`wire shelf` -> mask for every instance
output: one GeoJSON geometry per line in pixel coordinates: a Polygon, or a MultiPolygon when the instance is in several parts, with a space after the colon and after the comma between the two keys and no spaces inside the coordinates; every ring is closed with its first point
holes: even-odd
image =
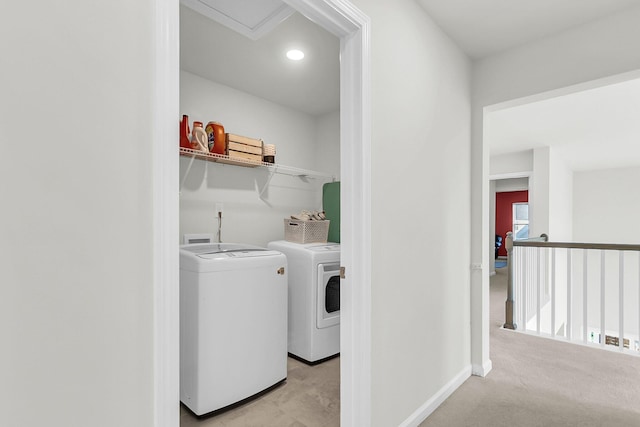
{"type": "Polygon", "coordinates": [[[180,155],[184,156],[193,157],[207,161],[246,167],[260,167],[268,169],[272,174],[275,173],[305,178],[320,178],[329,179],[335,182],[335,176],[320,172],[273,163],[259,162],[238,158],[229,158],[229,156],[212,153],[206,153],[201,151],[180,147],[180,155]]]}

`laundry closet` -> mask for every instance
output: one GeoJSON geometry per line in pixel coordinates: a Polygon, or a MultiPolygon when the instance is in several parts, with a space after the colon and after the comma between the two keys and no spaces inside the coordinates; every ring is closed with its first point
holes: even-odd
{"type": "MultiPolygon", "coordinates": [[[[287,277],[306,277],[299,268],[313,270],[319,284],[313,292],[293,292],[296,304],[315,310],[308,326],[320,332],[318,336],[293,338],[298,345],[314,351],[294,350],[297,360],[286,360],[290,370],[296,374],[263,395],[231,404],[248,417],[260,417],[259,401],[289,386],[305,387],[298,376],[306,369],[316,370],[320,376],[329,376],[327,369],[339,370],[339,360],[329,360],[340,350],[325,343],[339,341],[339,240],[302,249],[285,241],[286,219],[304,212],[322,212],[329,196],[339,201],[340,157],[339,68],[339,39],[279,2],[262,1],[270,11],[259,11],[244,17],[257,31],[247,33],[226,15],[214,9],[224,3],[212,0],[204,2],[183,2],[180,8],[180,118],[187,120],[190,140],[194,131],[194,122],[221,124],[226,134],[250,139],[275,148],[274,165],[205,157],[182,149],[180,155],[179,193],[180,197],[180,243],[207,241],[240,245],[224,247],[224,256],[234,251],[254,257],[263,253],[280,252],[288,257],[287,277]],[[285,55],[288,49],[304,50],[305,58],[299,61],[288,60],[285,55]],[[298,251],[310,266],[298,267],[289,260],[298,257],[298,251]],[[293,252],[284,253],[292,246],[293,252]]],[[[182,408],[181,425],[197,425],[198,421],[193,415],[203,415],[182,408]]],[[[270,305],[269,296],[250,291],[240,298],[270,305]]],[[[234,319],[233,310],[223,318],[210,321],[229,324],[247,322],[247,319],[234,319]]],[[[339,385],[331,389],[332,396],[319,397],[318,401],[337,401],[339,418],[339,385]]],[[[229,412],[226,407],[207,419],[210,423],[229,412]]],[[[292,314],[290,305],[288,339],[292,341],[292,314]]],[[[294,323],[301,326],[306,321],[300,316],[294,323]]],[[[190,255],[197,257],[203,252],[197,248],[190,255]]],[[[278,396],[280,406],[288,406],[278,396]]],[[[230,293],[222,289],[221,298],[230,293]]]]}
{"type": "Polygon", "coordinates": [[[293,100],[301,104],[298,109],[254,94],[270,92],[259,88],[266,86],[285,100],[295,93],[313,93],[304,87],[320,84],[303,78],[319,59],[315,52],[307,52],[306,63],[292,63],[284,56],[288,47],[319,38],[334,40],[334,97],[339,96],[339,40],[295,13],[268,34],[256,42],[186,7],[181,5],[181,41],[180,114],[187,114],[191,123],[215,121],[222,124],[226,132],[263,140],[264,144],[274,144],[276,149],[275,164],[304,169],[301,174],[309,173],[308,178],[291,176],[286,170],[278,174],[264,168],[243,167],[198,161],[183,155],[180,160],[180,235],[217,231],[216,209],[223,210],[223,241],[240,241],[262,245],[282,238],[282,219],[302,210],[320,208],[322,184],[339,179],[340,166],[339,149],[339,98],[335,98],[335,110],[319,111],[314,105],[315,99],[293,100]],[[269,40],[278,37],[278,28],[287,26],[286,33],[315,26],[314,34],[298,36],[301,41],[269,40]],[[280,68],[269,73],[281,73],[285,78],[277,82],[269,82],[260,71],[266,61],[280,68]],[[245,49],[257,43],[283,47],[278,51],[263,52],[258,48],[245,49]],[[253,50],[257,55],[246,56],[253,50]],[[280,58],[265,57],[279,54],[280,58]]]}

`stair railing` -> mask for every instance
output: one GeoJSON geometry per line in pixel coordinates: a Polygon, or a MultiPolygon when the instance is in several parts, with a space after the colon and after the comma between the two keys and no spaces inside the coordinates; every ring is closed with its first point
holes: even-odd
{"type": "Polygon", "coordinates": [[[514,240],[510,231],[506,237],[508,285],[504,329],[517,329],[568,341],[595,345],[605,348],[617,348],[621,351],[630,351],[634,354],[640,354],[640,245],[622,244],[551,242],[545,234],[533,239],[514,240]]]}

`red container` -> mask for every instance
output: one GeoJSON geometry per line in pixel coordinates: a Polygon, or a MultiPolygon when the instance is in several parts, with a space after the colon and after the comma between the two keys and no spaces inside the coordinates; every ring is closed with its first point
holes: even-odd
{"type": "Polygon", "coordinates": [[[208,140],[208,146],[209,152],[222,155],[226,154],[226,142],[225,133],[223,125],[217,122],[210,121],[207,125],[205,129],[207,134],[208,140]]]}
{"type": "Polygon", "coordinates": [[[191,148],[190,137],[189,119],[187,115],[183,115],[180,124],[180,147],[187,148],[191,148]]]}

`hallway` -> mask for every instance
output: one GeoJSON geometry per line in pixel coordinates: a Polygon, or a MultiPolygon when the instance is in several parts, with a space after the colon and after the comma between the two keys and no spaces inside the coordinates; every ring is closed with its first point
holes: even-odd
{"type": "Polygon", "coordinates": [[[501,329],[504,318],[504,304],[506,297],[506,268],[501,268],[491,279],[490,350],[493,369],[486,378],[471,377],[425,421],[419,426],[424,427],[554,426],[603,426],[640,426],[640,358],[518,333],[501,329]]]}

